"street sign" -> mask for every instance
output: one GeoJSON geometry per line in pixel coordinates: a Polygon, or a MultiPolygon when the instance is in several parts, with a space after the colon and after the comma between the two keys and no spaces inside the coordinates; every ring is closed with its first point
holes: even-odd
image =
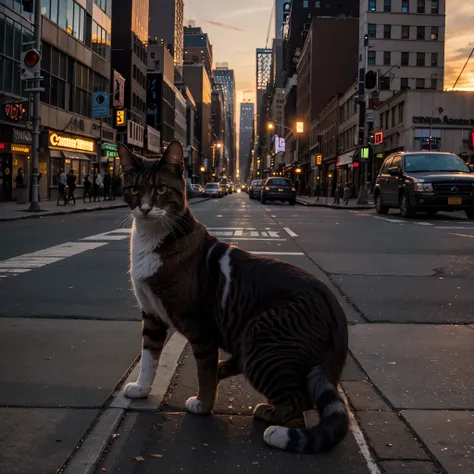
{"type": "Polygon", "coordinates": [[[374,145],[378,145],[383,143],[384,139],[384,135],[383,131],[379,131],[374,134],[374,145]]]}
{"type": "Polygon", "coordinates": [[[367,109],[365,112],[365,121],[368,122],[374,122],[374,110],[370,109],[367,109]]]}
{"type": "Polygon", "coordinates": [[[116,110],[115,121],[115,126],[118,127],[122,127],[126,126],[126,117],[125,110],[123,109],[118,109],[120,110],[116,110]]]}
{"type": "Polygon", "coordinates": [[[107,92],[94,92],[93,99],[93,118],[107,118],[109,114],[109,97],[107,92]]]}
{"type": "Polygon", "coordinates": [[[322,164],[322,154],[317,154],[316,157],[316,165],[319,166],[322,164]]]}

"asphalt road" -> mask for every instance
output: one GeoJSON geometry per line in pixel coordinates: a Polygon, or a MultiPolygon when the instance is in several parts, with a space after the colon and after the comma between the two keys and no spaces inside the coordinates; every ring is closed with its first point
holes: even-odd
{"type": "MultiPolygon", "coordinates": [[[[241,194],[195,204],[193,211],[212,233],[249,251],[271,255],[303,267],[335,286],[351,324],[351,351],[356,360],[350,359],[342,383],[364,437],[355,429],[332,454],[313,457],[295,456],[269,450],[261,440],[263,427],[252,422],[249,411],[261,399],[238,377],[220,388],[221,393],[215,416],[203,419],[184,414],[184,400],[195,392],[193,361],[186,347],[162,405],[152,410],[135,408],[126,414],[105,457],[98,463],[97,472],[137,473],[154,472],[278,472],[363,473],[373,471],[360,451],[366,439],[381,472],[400,473],[450,472],[458,474],[474,472],[473,436],[474,311],[472,290],[474,222],[443,215],[406,221],[393,214],[382,218],[371,211],[355,211],[274,204],[263,205],[241,194]]],[[[139,354],[139,312],[131,292],[127,273],[129,221],[126,210],[107,211],[1,223],[0,283],[0,473],[40,474],[53,472],[64,463],[100,413],[139,354]]]]}

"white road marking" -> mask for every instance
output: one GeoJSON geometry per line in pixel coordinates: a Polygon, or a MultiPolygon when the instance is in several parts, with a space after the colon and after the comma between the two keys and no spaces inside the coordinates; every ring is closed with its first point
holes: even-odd
{"type": "Polygon", "coordinates": [[[269,217],[273,218],[276,218],[276,215],[272,215],[269,217]]]}
{"type": "Polygon", "coordinates": [[[106,232],[104,233],[98,234],[81,239],[81,240],[86,241],[117,241],[126,239],[129,237],[127,234],[123,235],[121,235],[117,233],[106,232]]]}
{"type": "Polygon", "coordinates": [[[436,229],[457,230],[474,230],[472,227],[451,226],[438,226],[440,227],[436,227],[436,229]]]}
{"type": "Polygon", "coordinates": [[[225,238],[221,238],[221,240],[227,240],[236,241],[240,240],[245,241],[274,241],[272,242],[279,241],[286,241],[286,239],[268,238],[262,238],[242,237],[223,237],[225,238]]]}
{"type": "Polygon", "coordinates": [[[118,233],[118,234],[122,233],[126,233],[130,234],[132,229],[130,228],[121,228],[113,230],[107,233],[112,234],[118,233]]]}
{"type": "Polygon", "coordinates": [[[262,251],[249,251],[249,253],[261,255],[283,256],[303,256],[306,255],[302,252],[280,252],[262,251]]]}
{"type": "Polygon", "coordinates": [[[413,224],[415,224],[425,226],[433,226],[433,224],[432,223],[424,222],[413,222],[413,224]]]}
{"type": "Polygon", "coordinates": [[[67,242],[62,244],[12,258],[0,262],[0,272],[13,276],[57,262],[66,258],[74,256],[86,251],[95,249],[106,245],[106,243],[100,242],[67,242]]]}
{"type": "Polygon", "coordinates": [[[349,403],[345,394],[341,388],[339,392],[344,401],[348,411],[350,425],[350,429],[359,447],[359,449],[365,460],[370,474],[380,474],[380,470],[375,462],[371,453],[367,442],[361,430],[353,413],[350,409],[349,403]]]}
{"type": "Polygon", "coordinates": [[[455,233],[451,233],[448,235],[452,235],[461,237],[474,238],[474,235],[466,234],[459,234],[455,233]]]}
{"type": "Polygon", "coordinates": [[[392,223],[400,223],[398,224],[404,223],[401,220],[395,219],[384,218],[379,216],[371,216],[375,219],[377,219],[392,223]]]}
{"type": "Polygon", "coordinates": [[[224,216],[222,215],[216,215],[217,218],[221,218],[224,216]]]}
{"type": "Polygon", "coordinates": [[[268,231],[269,236],[271,237],[278,238],[279,236],[279,232],[277,231],[268,231]]]}
{"type": "Polygon", "coordinates": [[[234,236],[243,236],[243,230],[237,230],[234,232],[234,236]]]}
{"type": "Polygon", "coordinates": [[[284,229],[288,234],[291,237],[298,237],[298,235],[289,228],[288,227],[284,227],[284,229]]]}
{"type": "MultiPolygon", "coordinates": [[[[215,231],[211,234],[217,237],[231,236],[234,235],[232,231],[215,231]]],[[[236,232],[238,232],[237,230],[236,232]]]]}

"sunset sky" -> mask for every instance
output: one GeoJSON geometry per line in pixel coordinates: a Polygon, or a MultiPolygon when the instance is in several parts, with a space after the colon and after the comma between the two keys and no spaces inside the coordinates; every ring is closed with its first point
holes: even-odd
{"type": "MultiPolygon", "coordinates": [[[[239,103],[243,98],[253,99],[255,92],[255,48],[265,46],[273,0],[185,0],[185,22],[194,21],[196,26],[201,26],[209,35],[214,48],[214,62],[228,62],[230,68],[235,70],[237,86],[237,98],[239,103]]],[[[455,80],[474,45],[474,2],[467,0],[447,0],[447,30],[446,55],[445,88],[451,88],[455,80]]],[[[456,88],[469,88],[474,90],[474,58],[473,56],[456,88]]],[[[274,24],[272,20],[269,47],[274,34],[274,24]]]]}

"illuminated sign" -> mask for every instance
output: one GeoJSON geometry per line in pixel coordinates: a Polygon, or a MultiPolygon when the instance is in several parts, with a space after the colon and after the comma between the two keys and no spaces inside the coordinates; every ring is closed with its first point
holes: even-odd
{"type": "Polygon", "coordinates": [[[1,110],[1,114],[0,119],[3,120],[13,122],[29,122],[29,101],[22,101],[20,102],[14,102],[10,103],[2,104],[1,110]]]}
{"type": "Polygon", "coordinates": [[[30,148],[29,146],[13,144],[11,146],[11,152],[14,153],[30,154],[30,148]]]}
{"type": "Polygon", "coordinates": [[[121,127],[126,125],[126,121],[125,110],[123,109],[118,109],[120,110],[116,110],[115,123],[116,127],[121,127]]]}
{"type": "Polygon", "coordinates": [[[380,132],[376,132],[374,135],[374,145],[378,145],[383,143],[384,139],[384,134],[381,130],[380,132]]]}
{"type": "Polygon", "coordinates": [[[296,133],[301,134],[304,132],[304,123],[301,121],[297,121],[296,124],[296,133]]]}
{"type": "Polygon", "coordinates": [[[64,148],[83,151],[94,152],[95,146],[95,142],[92,140],[81,138],[72,137],[59,135],[58,133],[49,131],[49,146],[53,148],[64,148]]]}
{"type": "Polygon", "coordinates": [[[322,154],[317,154],[316,157],[316,165],[319,166],[322,164],[322,154]]]}
{"type": "Polygon", "coordinates": [[[471,145],[473,149],[474,147],[474,131],[472,132],[471,133],[471,145]]]}
{"type": "Polygon", "coordinates": [[[369,149],[368,147],[364,147],[360,149],[360,154],[361,158],[366,159],[370,158],[369,157],[369,149]]]}

